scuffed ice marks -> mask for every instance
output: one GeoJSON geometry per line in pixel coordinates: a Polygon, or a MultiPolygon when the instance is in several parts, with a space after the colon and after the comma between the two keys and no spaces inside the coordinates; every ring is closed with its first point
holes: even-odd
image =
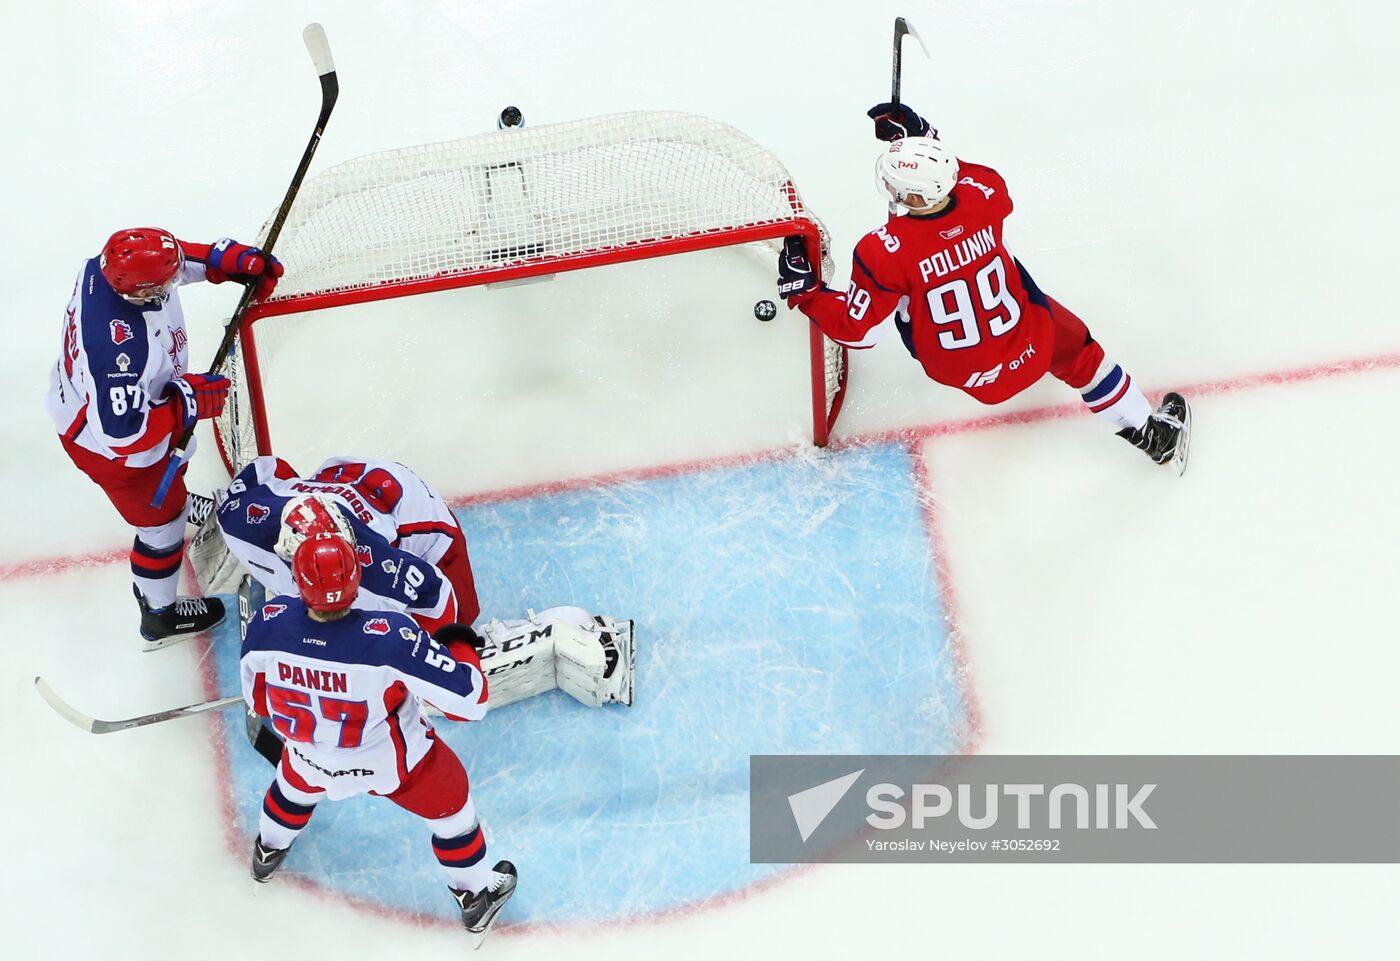
{"type": "MultiPolygon", "coordinates": [[[[558,692],[506,707],[477,725],[439,724],[440,733],[462,756],[487,826],[491,857],[509,857],[520,866],[522,881],[507,921],[623,918],[698,904],[769,877],[773,868],[748,864],[747,776],[750,753],[914,753],[958,751],[966,715],[907,449],[897,444],[763,461],[471,507],[462,511],[485,617],[512,617],[561,603],[637,619],[638,702],[630,709],[587,710],[558,692]]],[[[335,890],[447,919],[453,917],[423,827],[386,802],[364,799],[320,810],[286,867],[335,890]]],[[[241,813],[250,827],[269,773],[266,766],[237,744],[233,747],[241,813]]],[[[226,683],[234,677],[232,645],[220,648],[226,683]]]]}

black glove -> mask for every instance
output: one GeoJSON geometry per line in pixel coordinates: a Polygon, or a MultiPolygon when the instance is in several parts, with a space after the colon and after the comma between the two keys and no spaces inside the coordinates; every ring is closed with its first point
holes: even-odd
{"type": "Polygon", "coordinates": [[[909,136],[924,136],[937,137],[937,130],[931,126],[910,107],[902,103],[898,104],[887,102],[875,105],[866,113],[875,123],[875,136],[881,141],[894,141],[909,136]]]}
{"type": "Polygon", "coordinates": [[[455,644],[466,644],[479,653],[486,647],[486,641],[478,635],[470,625],[459,623],[450,623],[440,627],[432,637],[435,641],[451,650],[455,644]]]}
{"type": "Polygon", "coordinates": [[[787,237],[778,259],[778,271],[779,275],[778,290],[780,298],[797,303],[807,295],[817,290],[819,286],[807,256],[805,243],[801,237],[787,237]]]}

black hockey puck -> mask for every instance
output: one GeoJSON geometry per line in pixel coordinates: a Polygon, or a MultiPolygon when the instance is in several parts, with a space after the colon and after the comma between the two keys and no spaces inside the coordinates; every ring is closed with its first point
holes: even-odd
{"type": "Polygon", "coordinates": [[[523,126],[523,114],[516,106],[508,106],[500,112],[498,119],[498,129],[504,129],[523,126]]]}
{"type": "Polygon", "coordinates": [[[757,302],[753,308],[754,316],[759,320],[765,322],[770,321],[776,316],[777,310],[776,306],[773,301],[764,299],[757,302]]]}

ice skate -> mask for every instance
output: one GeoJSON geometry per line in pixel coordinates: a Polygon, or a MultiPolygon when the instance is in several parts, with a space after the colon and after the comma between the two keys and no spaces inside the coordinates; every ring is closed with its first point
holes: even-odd
{"type": "Polygon", "coordinates": [[[1183,396],[1173,391],[1165,395],[1162,404],[1150,416],[1143,428],[1136,430],[1129,428],[1119,431],[1118,435],[1146,453],[1156,464],[1163,465],[1171,464],[1179,475],[1184,474],[1188,457],[1191,425],[1191,414],[1189,406],[1183,396]]]}
{"type": "Polygon", "coordinates": [[[170,606],[159,609],[152,609],[138,590],[134,590],[141,612],[140,632],[144,642],[143,650],[148,652],[160,649],[212,628],[223,621],[225,614],[223,603],[217,598],[179,598],[170,606]]]}
{"type": "Polygon", "coordinates": [[[289,851],[290,847],[279,849],[265,846],[258,835],[255,840],[251,861],[251,874],[255,881],[262,883],[267,883],[280,867],[289,851]]]}
{"type": "Polygon", "coordinates": [[[473,938],[475,948],[479,948],[500,910],[513,893],[517,884],[517,870],[510,861],[500,861],[494,867],[496,875],[491,884],[475,895],[470,892],[450,889],[460,908],[464,925],[473,938]]]}

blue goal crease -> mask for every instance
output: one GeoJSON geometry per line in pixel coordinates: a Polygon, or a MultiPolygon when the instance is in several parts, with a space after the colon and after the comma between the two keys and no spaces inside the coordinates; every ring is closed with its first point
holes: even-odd
{"type": "MultiPolygon", "coordinates": [[[[527,609],[569,604],[637,622],[637,690],[635,706],[588,709],[557,692],[513,704],[475,724],[438,723],[438,731],[464,760],[487,833],[489,859],[510,858],[521,870],[521,887],[506,912],[509,922],[621,919],[660,912],[747,887],[782,869],[748,863],[748,760],[750,754],[956,753],[968,718],[908,450],[903,444],[883,444],[773,462],[702,469],[688,474],[466,508],[459,513],[469,544],[484,617],[522,617],[527,609]]],[[[456,917],[422,822],[383,799],[363,797],[321,804],[283,869],[335,891],[417,913],[456,917]]],[[[244,742],[240,725],[227,725],[232,783],[241,832],[251,837],[272,769],[244,742]]],[[[225,624],[214,641],[220,689],[237,687],[237,625],[225,624]]]]}

